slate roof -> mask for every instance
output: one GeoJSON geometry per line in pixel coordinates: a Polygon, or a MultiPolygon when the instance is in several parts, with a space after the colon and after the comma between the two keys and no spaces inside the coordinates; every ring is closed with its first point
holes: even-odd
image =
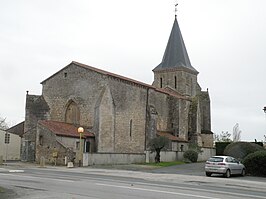
{"type": "Polygon", "coordinates": [[[170,140],[172,141],[183,142],[188,142],[184,139],[173,135],[169,132],[164,132],[160,131],[162,132],[157,132],[157,135],[166,137],[170,140]]]}
{"type": "Polygon", "coordinates": [[[175,18],[174,22],[169,39],[164,53],[162,61],[157,67],[153,69],[153,71],[157,71],[161,70],[170,69],[183,68],[188,69],[194,72],[198,73],[196,69],[192,66],[187,52],[179,26],[177,19],[175,18]]]}
{"type": "MultiPolygon", "coordinates": [[[[39,125],[40,124],[48,129],[53,133],[59,136],[60,136],[68,137],[79,138],[79,134],[77,131],[77,127],[71,124],[60,122],[54,121],[43,120],[39,121],[39,125]]],[[[83,137],[94,137],[94,134],[90,132],[88,132],[85,128],[84,130],[83,137]]]]}
{"type": "Polygon", "coordinates": [[[6,130],[7,132],[18,135],[19,135],[21,138],[24,133],[24,121],[6,130]]]}

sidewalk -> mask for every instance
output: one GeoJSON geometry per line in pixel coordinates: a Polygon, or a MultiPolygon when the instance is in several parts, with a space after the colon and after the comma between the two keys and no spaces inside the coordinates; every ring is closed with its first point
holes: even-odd
{"type": "Polygon", "coordinates": [[[149,171],[160,168],[161,167],[155,166],[144,165],[138,164],[134,164],[114,165],[96,165],[84,167],[78,167],[76,166],[72,168],[67,168],[67,166],[50,165],[46,165],[42,167],[41,168],[40,164],[26,162],[16,161],[8,161],[7,163],[3,163],[3,165],[0,165],[0,171],[6,169],[4,170],[13,169],[18,169],[35,168],[39,168],[58,169],[77,170],[82,169],[80,170],[89,169],[94,169],[113,170],[121,170],[140,171],[149,171]]]}

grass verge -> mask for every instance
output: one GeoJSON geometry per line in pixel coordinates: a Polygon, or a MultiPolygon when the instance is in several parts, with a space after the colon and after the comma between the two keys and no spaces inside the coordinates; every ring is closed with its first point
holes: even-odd
{"type": "Polygon", "coordinates": [[[181,161],[176,161],[172,162],[167,162],[153,163],[144,163],[141,165],[155,166],[162,167],[175,166],[173,165],[187,164],[185,162],[181,161]]]}
{"type": "Polygon", "coordinates": [[[5,191],[5,189],[1,187],[0,188],[0,193],[4,193],[5,191]]]}

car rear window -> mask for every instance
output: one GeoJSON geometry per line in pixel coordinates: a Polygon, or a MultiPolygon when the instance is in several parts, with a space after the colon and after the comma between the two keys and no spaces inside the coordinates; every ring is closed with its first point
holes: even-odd
{"type": "Polygon", "coordinates": [[[208,161],[211,162],[223,162],[223,158],[219,157],[211,157],[213,158],[209,158],[208,161]]]}

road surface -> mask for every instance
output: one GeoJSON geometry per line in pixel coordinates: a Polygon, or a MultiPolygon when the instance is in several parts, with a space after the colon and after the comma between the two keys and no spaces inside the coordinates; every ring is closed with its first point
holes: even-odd
{"type": "Polygon", "coordinates": [[[130,199],[178,199],[225,199],[242,199],[249,198],[266,199],[266,180],[263,179],[259,181],[251,180],[247,177],[233,177],[228,179],[220,177],[209,177],[193,175],[173,174],[133,171],[107,169],[85,168],[75,168],[69,169],[61,167],[42,168],[0,169],[0,186],[14,191],[16,195],[10,196],[25,199],[44,199],[48,198],[55,199],[59,198],[68,199],[130,199]]]}

